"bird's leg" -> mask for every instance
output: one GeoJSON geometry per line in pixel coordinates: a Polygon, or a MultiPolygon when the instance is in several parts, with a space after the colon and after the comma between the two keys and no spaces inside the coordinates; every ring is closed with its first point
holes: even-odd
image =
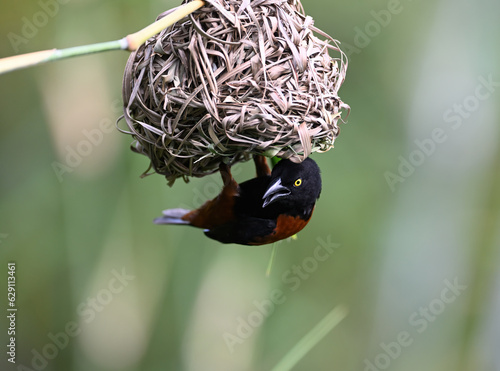
{"type": "Polygon", "coordinates": [[[271,174],[271,170],[267,162],[267,158],[265,156],[255,155],[253,157],[256,168],[257,177],[265,176],[269,176],[271,174]]]}
{"type": "Polygon", "coordinates": [[[229,165],[226,164],[222,162],[219,165],[219,169],[223,183],[224,187],[229,186],[234,180],[231,173],[229,165]]]}

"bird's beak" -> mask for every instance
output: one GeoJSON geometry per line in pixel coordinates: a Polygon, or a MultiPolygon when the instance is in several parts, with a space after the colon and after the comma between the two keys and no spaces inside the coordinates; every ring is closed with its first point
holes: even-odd
{"type": "Polygon", "coordinates": [[[283,186],[281,182],[281,178],[278,178],[274,183],[270,185],[264,194],[262,198],[264,201],[262,206],[263,208],[270,204],[279,198],[290,194],[291,193],[289,189],[283,186]]]}

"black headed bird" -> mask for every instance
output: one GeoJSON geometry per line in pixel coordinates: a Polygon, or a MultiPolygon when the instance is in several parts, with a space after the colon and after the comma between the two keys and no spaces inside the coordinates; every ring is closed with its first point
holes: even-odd
{"type": "Polygon", "coordinates": [[[220,171],[224,185],[220,194],[212,200],[208,201],[196,210],[170,209],[163,211],[163,216],[154,220],[155,224],[174,224],[189,225],[204,229],[205,234],[209,237],[223,243],[234,243],[246,245],[259,245],[271,243],[291,236],[303,229],[310,219],[321,190],[321,180],[319,167],[310,157],[299,163],[295,163],[289,160],[283,159],[276,164],[271,173],[265,157],[256,155],[254,159],[257,171],[257,177],[239,184],[232,177],[229,166],[221,162],[220,171]]]}

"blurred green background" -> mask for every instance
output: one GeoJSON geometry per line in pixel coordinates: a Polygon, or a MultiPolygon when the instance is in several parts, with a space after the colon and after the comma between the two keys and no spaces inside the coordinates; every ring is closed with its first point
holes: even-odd
{"type": "MultiPolygon", "coordinates": [[[[216,195],[221,186],[217,175],[168,187],[160,175],[139,179],[149,160],[129,151],[130,138],[115,131],[113,124],[120,114],[122,74],[128,53],[118,52],[66,60],[0,76],[0,281],[2,370],[235,370],[272,371],[289,354],[299,357],[292,370],[500,370],[500,324],[500,148],[499,144],[500,92],[500,2],[495,0],[422,2],[406,0],[334,2],[303,0],[305,11],[315,19],[315,25],[341,41],[350,58],[347,79],[339,94],[353,109],[332,152],[312,155],[322,169],[324,188],[312,220],[296,240],[279,243],[270,277],[265,277],[272,246],[250,247],[220,244],[204,237],[200,230],[153,225],[152,220],[165,208],[195,206],[216,195]],[[7,262],[17,263],[17,365],[7,362],[7,262]],[[320,323],[339,305],[348,308],[348,316],[332,329],[320,323]],[[323,338],[314,329],[319,324],[326,329],[323,338]]],[[[0,17],[0,56],[117,39],[146,25],[161,12],[178,5],[178,1],[92,0],[3,2],[0,17]]],[[[237,181],[253,177],[253,164],[247,163],[235,168],[237,181]]]]}

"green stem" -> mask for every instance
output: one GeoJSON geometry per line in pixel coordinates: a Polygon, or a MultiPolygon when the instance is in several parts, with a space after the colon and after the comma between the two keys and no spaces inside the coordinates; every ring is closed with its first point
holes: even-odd
{"type": "Polygon", "coordinates": [[[282,159],[276,156],[274,156],[271,158],[271,162],[273,166],[273,167],[282,159]]]}
{"type": "Polygon", "coordinates": [[[336,307],[326,316],[308,333],[290,350],[272,370],[273,371],[291,371],[299,361],[318,343],[332,330],[347,316],[348,310],[346,306],[340,305],[336,307]]]}
{"type": "Polygon", "coordinates": [[[478,351],[476,346],[479,329],[486,324],[484,320],[487,314],[488,304],[493,296],[495,278],[498,272],[497,262],[498,250],[498,223],[500,219],[500,168],[500,149],[498,149],[491,167],[486,176],[485,183],[489,185],[485,191],[482,211],[476,221],[476,236],[471,245],[473,253],[470,260],[470,265],[472,274],[471,281],[467,289],[468,295],[468,303],[465,312],[466,318],[460,342],[457,347],[458,363],[454,369],[461,371],[477,370],[480,366],[478,351]]]}
{"type": "Polygon", "coordinates": [[[271,255],[270,260],[268,264],[268,266],[266,270],[266,277],[269,277],[271,273],[272,268],[274,263],[277,251],[277,245],[275,244],[273,244],[272,252],[271,255]]]}
{"type": "Polygon", "coordinates": [[[0,59],[0,74],[1,74],[47,62],[73,57],[115,50],[125,50],[134,51],[147,40],[160,32],[203,6],[206,2],[199,0],[194,0],[177,8],[169,14],[150,25],[139,31],[129,35],[119,40],[99,43],[62,49],[53,49],[30,53],[4,58],[0,59]]]}
{"type": "Polygon", "coordinates": [[[86,45],[62,49],[54,49],[19,55],[0,59],[0,74],[48,62],[74,57],[114,50],[125,50],[129,47],[126,38],[124,38],[119,40],[86,45]]]}
{"type": "Polygon", "coordinates": [[[63,49],[56,49],[52,56],[46,61],[58,60],[72,57],[97,53],[108,51],[117,50],[125,50],[128,48],[128,44],[125,38],[113,41],[99,43],[80,46],[63,49]]]}

